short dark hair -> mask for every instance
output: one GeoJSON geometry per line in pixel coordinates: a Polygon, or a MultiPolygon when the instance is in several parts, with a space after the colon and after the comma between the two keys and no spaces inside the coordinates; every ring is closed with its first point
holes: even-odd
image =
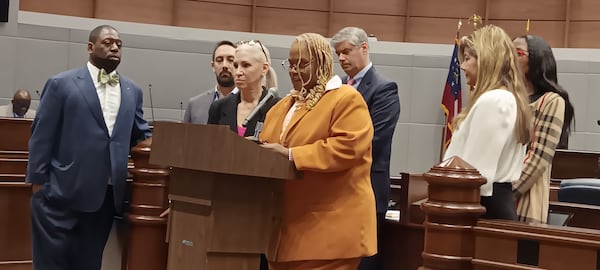
{"type": "Polygon", "coordinates": [[[115,28],[109,25],[101,25],[95,28],[90,32],[89,39],[88,41],[93,43],[96,42],[99,36],[101,31],[104,29],[110,29],[114,30],[118,32],[115,28]]]}
{"type": "Polygon", "coordinates": [[[232,42],[227,40],[223,40],[218,43],[217,44],[214,48],[213,51],[211,61],[214,61],[216,50],[221,46],[225,45],[233,47],[234,49],[238,47],[232,42]]]}

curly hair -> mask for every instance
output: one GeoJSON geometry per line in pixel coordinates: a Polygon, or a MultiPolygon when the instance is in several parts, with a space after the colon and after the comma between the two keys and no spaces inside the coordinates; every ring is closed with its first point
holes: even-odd
{"type": "Polygon", "coordinates": [[[306,81],[302,81],[302,88],[298,90],[296,89],[292,90],[291,94],[300,104],[299,106],[305,105],[306,109],[311,110],[318,102],[325,91],[325,87],[327,83],[334,75],[333,68],[333,55],[331,47],[325,38],[319,34],[313,33],[305,33],[296,37],[295,41],[301,46],[305,44],[308,49],[308,59],[316,64],[310,66],[311,70],[309,79],[306,81]],[[316,72],[317,81],[316,85],[310,89],[305,88],[306,84],[310,81],[316,72]],[[312,68],[316,68],[315,72],[313,72],[312,68]]]}

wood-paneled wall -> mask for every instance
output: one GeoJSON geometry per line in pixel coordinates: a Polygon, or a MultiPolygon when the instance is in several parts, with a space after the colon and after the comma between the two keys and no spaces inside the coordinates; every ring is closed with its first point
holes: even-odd
{"type": "Polygon", "coordinates": [[[36,0],[20,0],[20,10],[76,16],[146,23],[225,30],[293,35],[305,32],[316,32],[328,37],[344,26],[357,26],[376,36],[379,40],[436,43],[451,43],[456,31],[456,26],[459,18],[463,19],[463,34],[468,34],[472,29],[466,22],[468,17],[474,14],[481,15],[486,23],[492,23],[502,27],[512,36],[524,35],[527,19],[531,20],[530,33],[542,36],[554,47],[600,48],[600,0],[464,0],[458,1],[436,0],[308,0],[301,1],[291,0],[85,0],[40,1],[36,0]]]}

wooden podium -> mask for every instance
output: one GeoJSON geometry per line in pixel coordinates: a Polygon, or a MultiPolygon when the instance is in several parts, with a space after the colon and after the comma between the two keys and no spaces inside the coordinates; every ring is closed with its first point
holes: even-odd
{"type": "Polygon", "coordinates": [[[226,126],[200,125],[163,122],[155,122],[152,149],[150,156],[150,164],[173,167],[170,181],[169,196],[171,203],[171,211],[168,232],[169,248],[168,269],[175,270],[199,269],[222,270],[259,269],[260,253],[267,253],[268,241],[277,241],[277,237],[270,235],[280,223],[280,215],[282,179],[293,179],[299,177],[292,163],[286,157],[263,148],[251,141],[238,136],[226,126]]]}

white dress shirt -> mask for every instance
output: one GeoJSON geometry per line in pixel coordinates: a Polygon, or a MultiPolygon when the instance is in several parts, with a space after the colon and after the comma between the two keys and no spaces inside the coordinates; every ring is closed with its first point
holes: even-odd
{"type": "Polygon", "coordinates": [[[491,196],[493,191],[493,183],[497,182],[502,183],[515,181],[519,179],[524,161],[526,146],[517,141],[514,132],[517,114],[517,104],[514,95],[507,90],[497,89],[486,92],[479,97],[468,114],[455,131],[452,137],[451,142],[444,156],[444,160],[454,156],[458,156],[474,167],[487,179],[487,183],[481,186],[481,196],[491,196]]]}
{"type": "MultiPolygon", "coordinates": [[[[107,84],[102,85],[98,80],[99,69],[88,61],[87,66],[97,92],[101,108],[103,113],[103,117],[108,131],[109,136],[112,136],[112,133],[118,112],[120,107],[121,97],[121,91],[120,82],[114,87],[107,84]]],[[[113,70],[109,75],[111,76],[117,73],[113,70]]]]}

